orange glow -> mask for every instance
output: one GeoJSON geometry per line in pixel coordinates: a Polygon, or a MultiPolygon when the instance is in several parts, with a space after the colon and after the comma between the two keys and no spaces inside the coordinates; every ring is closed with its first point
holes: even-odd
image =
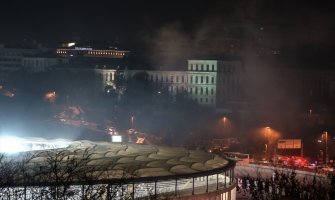
{"type": "Polygon", "coordinates": [[[51,92],[49,92],[45,94],[44,99],[48,101],[53,103],[54,102],[55,102],[57,96],[55,91],[51,92]]]}
{"type": "Polygon", "coordinates": [[[143,144],[145,140],[145,138],[143,137],[138,137],[136,143],[139,144],[143,144]]]}

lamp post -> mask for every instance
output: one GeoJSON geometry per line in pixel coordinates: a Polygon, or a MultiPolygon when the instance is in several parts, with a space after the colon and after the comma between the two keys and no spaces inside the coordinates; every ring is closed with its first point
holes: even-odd
{"type": "Polygon", "coordinates": [[[266,137],[267,141],[266,148],[266,157],[267,161],[270,161],[270,138],[269,140],[270,132],[270,127],[266,127],[266,137]]]}
{"type": "Polygon", "coordinates": [[[225,127],[226,125],[227,118],[225,117],[223,117],[223,123],[225,127]]]}
{"type": "Polygon", "coordinates": [[[327,166],[329,160],[328,153],[328,132],[326,131],[324,131],[322,135],[322,140],[326,141],[325,142],[325,158],[324,160],[327,166]]]}
{"type": "Polygon", "coordinates": [[[134,127],[134,116],[131,116],[131,129],[135,128],[134,127]]]}

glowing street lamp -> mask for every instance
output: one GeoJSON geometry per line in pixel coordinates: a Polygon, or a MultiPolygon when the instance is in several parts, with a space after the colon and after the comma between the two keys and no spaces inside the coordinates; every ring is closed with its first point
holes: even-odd
{"type": "Polygon", "coordinates": [[[329,159],[328,156],[328,132],[326,131],[325,130],[322,134],[322,141],[325,141],[325,163],[327,164],[329,159]]]}
{"type": "Polygon", "coordinates": [[[265,150],[266,154],[266,158],[269,162],[270,158],[270,154],[269,150],[270,146],[270,138],[269,140],[270,132],[270,127],[265,127],[266,131],[266,135],[267,143],[265,145],[266,149],[265,150]]]}
{"type": "Polygon", "coordinates": [[[225,127],[227,121],[227,117],[223,117],[223,123],[225,127]]]}
{"type": "Polygon", "coordinates": [[[57,95],[55,91],[51,92],[49,92],[45,94],[44,99],[52,103],[55,102],[55,101],[57,97],[57,95]]]}

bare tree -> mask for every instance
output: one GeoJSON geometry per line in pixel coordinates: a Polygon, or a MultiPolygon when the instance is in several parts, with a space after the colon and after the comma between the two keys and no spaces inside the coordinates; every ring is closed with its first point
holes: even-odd
{"type": "Polygon", "coordinates": [[[120,199],[132,199],[137,196],[134,193],[143,187],[148,192],[140,199],[154,199],[157,197],[154,192],[152,186],[138,184],[133,181],[133,174],[141,166],[128,164],[120,165],[116,170],[115,166],[119,158],[103,158],[93,156],[96,152],[94,148],[78,149],[73,151],[68,149],[60,149],[30,152],[31,153],[23,153],[14,156],[4,155],[0,155],[0,199],[19,199],[42,200],[95,199],[109,200],[120,199]]]}

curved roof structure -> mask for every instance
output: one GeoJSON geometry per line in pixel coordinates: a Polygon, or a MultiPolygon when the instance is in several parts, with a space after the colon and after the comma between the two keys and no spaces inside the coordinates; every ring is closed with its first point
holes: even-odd
{"type": "Polygon", "coordinates": [[[137,178],[142,181],[151,180],[170,179],[174,177],[190,177],[196,174],[206,174],[211,171],[221,170],[226,167],[232,166],[232,162],[219,156],[202,151],[196,150],[189,150],[182,148],[148,145],[125,144],[104,142],[96,142],[84,140],[68,143],[68,147],[50,150],[44,150],[30,151],[23,154],[34,155],[28,164],[32,167],[38,165],[40,168],[47,167],[49,157],[53,154],[61,153],[63,157],[59,161],[66,163],[70,159],[82,159],[86,167],[92,166],[96,172],[100,169],[103,175],[99,178],[100,180],[113,179],[123,179],[128,178],[135,182],[137,178]]]}

